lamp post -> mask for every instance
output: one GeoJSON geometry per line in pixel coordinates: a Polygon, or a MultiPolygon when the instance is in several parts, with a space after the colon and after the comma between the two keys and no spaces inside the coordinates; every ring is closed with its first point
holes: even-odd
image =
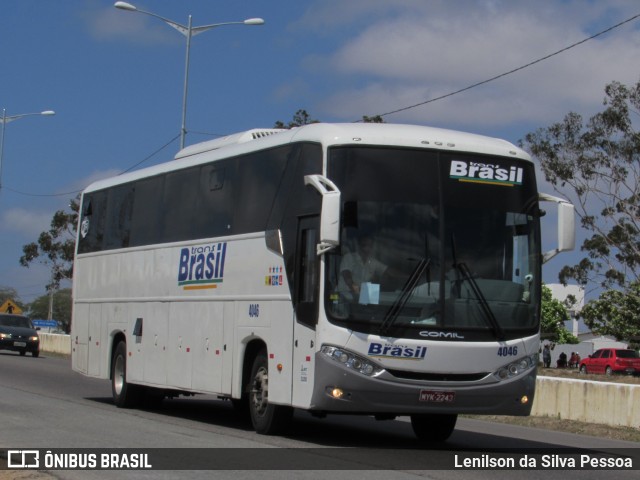
{"type": "Polygon", "coordinates": [[[249,25],[247,26],[262,25],[266,22],[261,18],[250,18],[243,21],[239,21],[218,23],[200,26],[192,27],[192,16],[188,15],[188,22],[186,26],[151,12],[141,10],[129,3],[122,1],[117,1],[113,6],[119,9],[134,12],[142,13],[159,19],[178,31],[186,37],[186,54],[183,93],[182,116],[180,138],[180,149],[184,148],[186,129],[186,118],[190,53],[191,38],[196,35],[205,31],[224,25],[249,25]]]}
{"type": "Polygon", "coordinates": [[[2,109],[2,117],[0,120],[1,126],[2,124],[0,135],[0,190],[2,187],[2,173],[3,157],[4,141],[6,124],[12,121],[28,116],[34,116],[39,115],[46,116],[55,115],[55,112],[51,110],[41,111],[43,112],[21,114],[8,116],[6,113],[6,109],[2,109]]]}

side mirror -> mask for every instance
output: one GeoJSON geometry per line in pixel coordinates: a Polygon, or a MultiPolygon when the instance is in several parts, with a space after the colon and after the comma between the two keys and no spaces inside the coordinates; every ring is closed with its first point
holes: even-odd
{"type": "Polygon", "coordinates": [[[320,241],[317,247],[317,254],[320,255],[338,246],[340,242],[340,215],[341,193],[337,186],[330,180],[322,175],[315,174],[304,176],[305,185],[310,185],[316,189],[322,196],[322,209],[320,223],[320,241]]]}
{"type": "Polygon", "coordinates": [[[557,227],[558,233],[558,247],[543,254],[543,263],[549,260],[559,253],[575,249],[575,209],[574,205],[561,198],[546,194],[539,194],[539,201],[548,201],[556,203],[558,207],[558,223],[557,227]]]}

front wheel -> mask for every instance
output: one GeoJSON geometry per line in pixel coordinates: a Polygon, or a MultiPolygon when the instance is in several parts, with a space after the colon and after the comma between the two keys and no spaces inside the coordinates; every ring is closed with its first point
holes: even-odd
{"type": "Polygon", "coordinates": [[[582,365],[580,368],[580,374],[586,375],[588,373],[587,371],[587,367],[586,365],[582,365]]]}
{"type": "Polygon", "coordinates": [[[605,370],[606,377],[607,376],[612,376],[613,372],[611,367],[609,366],[607,366],[605,370]]]}
{"type": "Polygon", "coordinates": [[[415,434],[421,442],[443,442],[448,439],[453,432],[457,421],[457,414],[416,414],[411,416],[411,424],[415,434]]]}
{"type": "Polygon", "coordinates": [[[126,356],[127,350],[125,341],[117,344],[112,360],[112,394],[115,405],[121,408],[131,408],[137,406],[141,399],[143,391],[141,387],[127,383],[126,372],[126,356]]]}
{"type": "Polygon", "coordinates": [[[255,430],[258,434],[272,435],[281,433],[288,428],[291,422],[293,413],[293,409],[288,406],[276,405],[269,403],[269,386],[268,379],[269,377],[267,356],[265,351],[261,351],[255,358],[253,364],[250,377],[249,408],[252,423],[255,430]]]}

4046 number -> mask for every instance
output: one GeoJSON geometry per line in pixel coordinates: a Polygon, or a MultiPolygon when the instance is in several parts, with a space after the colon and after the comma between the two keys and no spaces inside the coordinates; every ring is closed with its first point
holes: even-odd
{"type": "Polygon", "coordinates": [[[505,346],[503,347],[499,347],[498,350],[497,355],[502,357],[515,356],[518,354],[518,347],[516,346],[505,346]]]}

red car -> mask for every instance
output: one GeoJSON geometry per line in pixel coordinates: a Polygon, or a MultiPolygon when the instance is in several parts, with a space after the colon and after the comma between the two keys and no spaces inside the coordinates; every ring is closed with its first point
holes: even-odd
{"type": "Polygon", "coordinates": [[[580,362],[580,373],[584,374],[589,373],[603,373],[609,376],[615,373],[634,375],[640,375],[640,357],[637,351],[626,349],[603,348],[598,350],[591,355],[580,362]]]}

